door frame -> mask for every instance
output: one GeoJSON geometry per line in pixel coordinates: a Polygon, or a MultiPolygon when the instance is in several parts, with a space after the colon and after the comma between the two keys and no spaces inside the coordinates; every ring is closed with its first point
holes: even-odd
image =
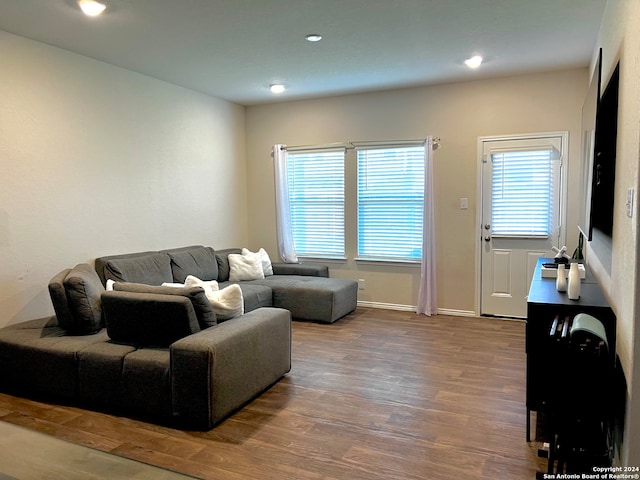
{"type": "Polygon", "coordinates": [[[569,145],[569,131],[553,131],[524,134],[479,136],[477,140],[477,171],[476,194],[475,267],[476,276],[475,283],[475,315],[479,317],[482,293],[481,270],[482,221],[483,207],[483,170],[482,166],[484,146],[485,142],[516,140],[526,140],[544,137],[561,137],[562,150],[560,158],[561,162],[560,179],[560,196],[559,215],[560,219],[559,236],[561,246],[566,245],[567,229],[566,221],[567,217],[567,201],[569,145]]]}

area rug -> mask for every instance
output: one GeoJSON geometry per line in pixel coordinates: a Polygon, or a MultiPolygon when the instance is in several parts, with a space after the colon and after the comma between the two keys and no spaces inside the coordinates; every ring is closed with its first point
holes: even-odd
{"type": "Polygon", "coordinates": [[[153,466],[64,441],[53,437],[4,422],[0,422],[0,480],[29,480],[54,479],[75,480],[100,479],[173,480],[186,480],[195,478],[153,466]]]}

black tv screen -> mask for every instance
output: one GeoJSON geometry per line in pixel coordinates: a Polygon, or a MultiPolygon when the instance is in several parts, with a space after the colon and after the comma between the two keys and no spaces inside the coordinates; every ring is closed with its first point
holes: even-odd
{"type": "Polygon", "coordinates": [[[597,109],[600,96],[601,80],[601,68],[602,50],[600,48],[589,87],[582,109],[582,166],[580,188],[578,226],[580,231],[587,241],[591,241],[592,237],[591,208],[592,181],[596,123],[597,109]]]}
{"type": "Polygon", "coordinates": [[[615,68],[598,104],[596,119],[595,139],[592,180],[591,205],[591,224],[593,229],[597,229],[607,236],[612,236],[613,224],[616,156],[618,105],[619,77],[619,63],[615,68]]]}

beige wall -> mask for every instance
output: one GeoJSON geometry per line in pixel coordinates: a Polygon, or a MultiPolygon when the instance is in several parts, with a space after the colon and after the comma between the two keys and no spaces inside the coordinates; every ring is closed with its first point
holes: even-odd
{"type": "MultiPolygon", "coordinates": [[[[571,253],[577,244],[577,188],[572,191],[579,175],[581,109],[587,86],[587,68],[566,71],[409,89],[249,107],[247,111],[247,155],[249,198],[249,235],[252,248],[265,247],[272,256],[277,255],[274,225],[273,169],[270,154],[272,144],[302,145],[364,140],[413,139],[432,135],[441,137],[442,147],[435,152],[435,202],[436,206],[438,307],[446,311],[467,314],[476,310],[476,226],[478,158],[478,136],[560,131],[570,131],[569,165],[571,178],[569,196],[571,200],[568,215],[569,230],[567,243],[571,253]],[[469,197],[469,210],[459,210],[459,197],[469,197]]],[[[361,301],[398,306],[414,306],[417,302],[419,268],[394,266],[360,265],[351,260],[330,265],[332,276],[366,280],[366,289],[358,294],[361,301]]],[[[353,222],[348,227],[347,237],[355,238],[355,226],[353,222]]]]}
{"type": "Polygon", "coordinates": [[[634,367],[635,358],[640,358],[640,342],[636,341],[636,325],[640,309],[640,297],[638,277],[638,263],[640,256],[638,241],[638,209],[640,150],[640,24],[640,3],[636,0],[608,0],[597,45],[603,49],[603,84],[607,82],[617,62],[620,61],[620,79],[616,179],[616,184],[610,273],[604,265],[608,254],[597,248],[588,248],[587,257],[592,269],[606,292],[618,319],[617,350],[627,381],[628,390],[625,438],[621,455],[624,465],[640,466],[640,370],[634,367]],[[635,191],[634,215],[631,219],[626,216],[626,196],[628,188],[635,191]]]}
{"type": "Polygon", "coordinates": [[[107,254],[173,247],[197,243],[224,247],[247,243],[244,144],[244,108],[17,36],[0,33],[0,326],[52,314],[47,288],[48,280],[59,270],[107,254]]]}

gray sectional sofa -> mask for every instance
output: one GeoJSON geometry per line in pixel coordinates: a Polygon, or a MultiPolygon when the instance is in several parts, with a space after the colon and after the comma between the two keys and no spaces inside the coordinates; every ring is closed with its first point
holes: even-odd
{"type": "Polygon", "coordinates": [[[260,307],[269,306],[287,309],[291,312],[293,319],[328,323],[332,323],[356,309],[357,301],[357,282],[345,279],[328,278],[328,267],[324,265],[272,263],[273,274],[262,279],[235,281],[230,280],[230,270],[229,255],[241,254],[242,249],[236,248],[215,251],[212,247],[196,246],[102,257],[95,259],[95,269],[105,285],[107,280],[143,283],[158,285],[167,282],[184,282],[188,275],[193,275],[203,280],[217,280],[221,289],[232,284],[238,284],[242,290],[245,313],[260,307]]]}
{"type": "Polygon", "coordinates": [[[86,264],[63,270],[50,281],[49,289],[56,316],[29,321],[0,329],[0,388],[11,393],[40,395],[89,408],[96,408],[186,428],[209,429],[276,382],[291,369],[291,317],[330,323],[356,308],[357,283],[346,280],[329,279],[326,267],[303,265],[273,265],[274,274],[259,280],[230,282],[228,255],[241,252],[236,249],[215,252],[211,247],[193,246],[157,252],[146,252],[97,258],[94,268],[86,264]],[[239,284],[244,302],[242,315],[220,322],[202,287],[160,286],[164,283],[183,283],[189,274],[206,281],[218,281],[220,288],[239,284]],[[108,279],[116,282],[113,292],[105,289],[108,279]]]}

